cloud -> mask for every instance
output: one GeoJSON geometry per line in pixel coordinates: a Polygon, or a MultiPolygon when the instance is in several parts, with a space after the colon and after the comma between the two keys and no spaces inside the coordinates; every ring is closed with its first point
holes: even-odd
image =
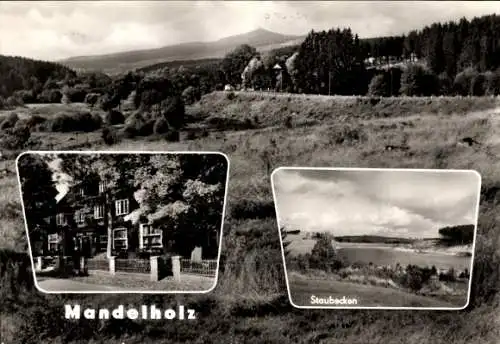
{"type": "Polygon", "coordinates": [[[406,171],[393,172],[385,171],[376,171],[280,170],[274,174],[273,181],[280,224],[293,229],[300,229],[306,231],[330,231],[337,235],[360,235],[365,234],[412,237],[437,237],[439,228],[449,225],[469,224],[475,221],[479,187],[479,179],[475,173],[410,172],[406,171]]]}
{"type": "Polygon", "coordinates": [[[456,20],[464,16],[469,18],[500,12],[500,3],[495,1],[467,2],[389,2],[368,1],[364,2],[282,1],[272,2],[240,1],[236,2],[210,1],[80,1],[76,2],[24,1],[0,2],[0,53],[53,60],[78,55],[102,54],[133,49],[152,48],[189,41],[210,41],[253,30],[260,27],[281,33],[303,35],[312,29],[321,30],[336,27],[350,27],[362,37],[400,34],[439,21],[456,20]]]}

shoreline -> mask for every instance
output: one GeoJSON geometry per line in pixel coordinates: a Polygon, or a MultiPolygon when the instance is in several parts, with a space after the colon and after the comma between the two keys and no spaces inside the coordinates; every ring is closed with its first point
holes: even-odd
{"type": "Polygon", "coordinates": [[[335,249],[357,248],[364,249],[362,248],[382,249],[387,250],[389,249],[404,252],[408,252],[418,254],[434,254],[452,256],[462,256],[467,257],[466,254],[472,254],[472,247],[466,246],[457,246],[446,248],[438,248],[434,247],[420,248],[400,246],[396,244],[368,243],[346,243],[337,242],[333,243],[335,249]]]}

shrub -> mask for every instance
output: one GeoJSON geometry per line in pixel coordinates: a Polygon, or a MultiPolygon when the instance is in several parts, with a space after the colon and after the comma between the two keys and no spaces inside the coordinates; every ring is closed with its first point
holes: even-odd
{"type": "Polygon", "coordinates": [[[13,150],[25,148],[31,136],[31,133],[28,127],[18,127],[6,129],[1,141],[2,141],[2,147],[13,150]]]}
{"type": "Polygon", "coordinates": [[[100,94],[96,93],[87,93],[85,97],[84,102],[92,107],[96,105],[99,100],[100,96],[100,94]]]}
{"type": "Polygon", "coordinates": [[[168,132],[170,128],[168,121],[165,118],[161,117],[155,121],[153,129],[154,134],[164,134],[168,132]]]}
{"type": "Polygon", "coordinates": [[[309,263],[312,268],[320,269],[329,272],[338,270],[345,266],[345,262],[338,256],[338,252],[334,249],[331,243],[333,238],[331,235],[325,233],[321,233],[318,238],[311,252],[309,263]]]}
{"type": "Polygon", "coordinates": [[[463,96],[471,95],[473,90],[473,80],[476,79],[479,73],[476,69],[472,68],[467,68],[461,72],[456,75],[454,81],[454,88],[457,93],[463,96]]]}
{"type": "Polygon", "coordinates": [[[0,129],[3,130],[11,128],[13,128],[15,125],[19,120],[19,116],[15,113],[11,113],[3,119],[0,124],[0,129]]]}
{"type": "Polygon", "coordinates": [[[484,73],[485,79],[485,91],[486,95],[498,95],[500,92],[500,75],[498,70],[494,72],[488,71],[484,73]]]}
{"type": "Polygon", "coordinates": [[[361,142],[367,141],[367,135],[365,131],[361,126],[353,124],[345,125],[336,125],[331,127],[329,135],[330,139],[330,143],[337,144],[355,144],[361,142]]]}
{"type": "Polygon", "coordinates": [[[23,100],[17,97],[11,96],[7,98],[7,99],[5,102],[5,106],[8,108],[14,108],[19,106],[23,106],[24,105],[23,100]]]}
{"type": "Polygon", "coordinates": [[[167,132],[165,136],[165,140],[172,142],[176,142],[180,141],[180,135],[179,131],[175,130],[171,130],[167,132]]]}
{"type": "Polygon", "coordinates": [[[388,87],[386,78],[384,74],[379,74],[377,75],[376,75],[372,78],[368,87],[368,94],[371,96],[387,96],[388,94],[388,87]]]}
{"type": "Polygon", "coordinates": [[[103,140],[106,145],[112,145],[118,142],[117,134],[116,133],[113,129],[114,128],[106,127],[102,129],[102,133],[101,136],[103,140]]]}
{"type": "Polygon", "coordinates": [[[181,128],[184,124],[185,120],[185,107],[184,103],[180,97],[169,97],[160,103],[160,107],[162,116],[166,119],[171,126],[177,129],[181,128]]]}
{"type": "Polygon", "coordinates": [[[402,275],[400,279],[400,283],[403,287],[408,288],[413,291],[417,291],[421,289],[424,283],[424,278],[422,270],[417,266],[409,265],[405,274],[402,275]]]}
{"type": "Polygon", "coordinates": [[[226,98],[229,100],[234,100],[236,98],[236,94],[233,92],[229,92],[228,94],[227,92],[226,98]]]}
{"type": "Polygon", "coordinates": [[[269,201],[249,200],[241,200],[232,207],[231,212],[231,217],[235,219],[252,219],[275,218],[275,210],[274,203],[269,201]]]}
{"type": "Polygon", "coordinates": [[[33,116],[17,121],[14,127],[15,128],[22,128],[26,127],[30,129],[30,131],[43,131],[43,125],[46,121],[46,118],[38,115],[33,115],[33,116]]]}
{"type": "Polygon", "coordinates": [[[438,75],[438,82],[439,94],[445,95],[449,95],[451,92],[453,88],[453,84],[452,80],[449,75],[445,72],[444,72],[438,75]]]}
{"type": "Polygon", "coordinates": [[[436,86],[437,84],[435,75],[427,69],[419,65],[410,65],[405,69],[401,75],[401,83],[400,94],[408,96],[429,96],[436,93],[436,86]]]}
{"type": "Polygon", "coordinates": [[[36,101],[36,97],[33,91],[31,90],[17,90],[19,91],[15,91],[13,94],[14,97],[20,99],[24,104],[29,103],[33,103],[36,101]]]}
{"type": "Polygon", "coordinates": [[[155,120],[146,118],[147,116],[140,113],[141,112],[137,112],[130,116],[126,119],[125,124],[124,132],[127,137],[144,136],[152,135],[155,122],[155,120]]]}
{"type": "Polygon", "coordinates": [[[87,93],[84,89],[67,87],[63,92],[62,102],[65,103],[81,103],[85,101],[85,96],[86,98],[87,93]]]}
{"type": "Polygon", "coordinates": [[[62,95],[62,94],[59,90],[55,89],[46,89],[41,92],[37,97],[38,102],[43,103],[61,103],[62,95]]]}
{"type": "Polygon", "coordinates": [[[445,273],[441,273],[439,276],[439,280],[441,281],[448,282],[452,282],[456,281],[455,269],[451,268],[445,273]]]}
{"type": "Polygon", "coordinates": [[[189,105],[194,103],[197,100],[198,96],[196,90],[193,86],[188,86],[182,93],[182,99],[184,102],[184,103],[189,105]]]}
{"type": "Polygon", "coordinates": [[[95,114],[87,113],[78,113],[71,115],[60,113],[54,117],[47,120],[47,124],[46,129],[52,132],[77,132],[75,131],[91,132],[101,128],[102,124],[102,119],[99,115],[95,114]]]}
{"type": "Polygon", "coordinates": [[[106,113],[104,122],[109,125],[115,125],[122,124],[125,122],[125,118],[123,114],[119,111],[115,110],[110,110],[106,113]]]}
{"type": "Polygon", "coordinates": [[[207,123],[212,127],[217,129],[226,130],[240,130],[255,129],[256,127],[249,118],[243,121],[238,119],[219,117],[211,117],[207,119],[207,123]]]}
{"type": "Polygon", "coordinates": [[[470,274],[468,270],[469,269],[466,269],[460,273],[459,278],[468,278],[466,279],[470,278],[470,274]]]}
{"type": "Polygon", "coordinates": [[[481,96],[485,95],[487,86],[486,83],[486,79],[484,74],[475,74],[471,81],[470,90],[470,94],[474,96],[481,96]]]}
{"type": "Polygon", "coordinates": [[[47,119],[44,117],[38,115],[34,115],[32,116],[26,120],[26,126],[28,126],[30,128],[34,128],[43,123],[46,122],[47,119]]]}

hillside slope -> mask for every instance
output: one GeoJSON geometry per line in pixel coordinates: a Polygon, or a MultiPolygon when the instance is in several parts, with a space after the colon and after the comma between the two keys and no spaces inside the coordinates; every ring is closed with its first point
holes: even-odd
{"type": "Polygon", "coordinates": [[[497,98],[483,97],[450,97],[430,98],[420,97],[416,98],[408,97],[377,98],[363,97],[325,96],[278,93],[268,92],[213,92],[202,97],[200,101],[192,107],[191,111],[200,116],[207,116],[209,121],[223,120],[228,121],[249,121],[260,127],[266,127],[280,125],[294,126],[343,122],[354,120],[382,119],[391,117],[408,117],[418,114],[461,114],[495,108],[498,102],[497,98]]]}
{"type": "Polygon", "coordinates": [[[99,70],[110,73],[116,73],[136,69],[163,62],[182,60],[196,60],[214,58],[221,58],[236,47],[242,44],[248,44],[256,48],[261,51],[265,51],[284,46],[299,44],[304,37],[299,36],[285,35],[261,29],[258,29],[247,33],[228,37],[212,42],[195,42],[185,43],[167,46],[155,49],[151,49],[131,51],[102,55],[72,57],[59,62],[74,69],[95,70],[99,70]]]}

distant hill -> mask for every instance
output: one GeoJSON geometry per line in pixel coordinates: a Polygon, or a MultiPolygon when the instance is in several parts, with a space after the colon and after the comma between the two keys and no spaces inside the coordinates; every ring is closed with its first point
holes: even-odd
{"type": "Polygon", "coordinates": [[[71,68],[79,70],[97,70],[112,74],[145,67],[151,65],[172,61],[184,60],[182,61],[221,58],[240,44],[248,44],[256,48],[260,51],[267,51],[291,45],[299,45],[305,36],[300,36],[286,35],[269,31],[264,29],[258,29],[247,33],[232,36],[211,42],[194,42],[172,45],[154,49],[138,50],[102,55],[72,57],[59,62],[71,68]]]}
{"type": "Polygon", "coordinates": [[[369,235],[363,235],[359,236],[336,236],[335,239],[338,242],[361,243],[374,243],[395,244],[410,244],[415,242],[417,240],[413,239],[401,238],[389,237],[369,235]]]}

